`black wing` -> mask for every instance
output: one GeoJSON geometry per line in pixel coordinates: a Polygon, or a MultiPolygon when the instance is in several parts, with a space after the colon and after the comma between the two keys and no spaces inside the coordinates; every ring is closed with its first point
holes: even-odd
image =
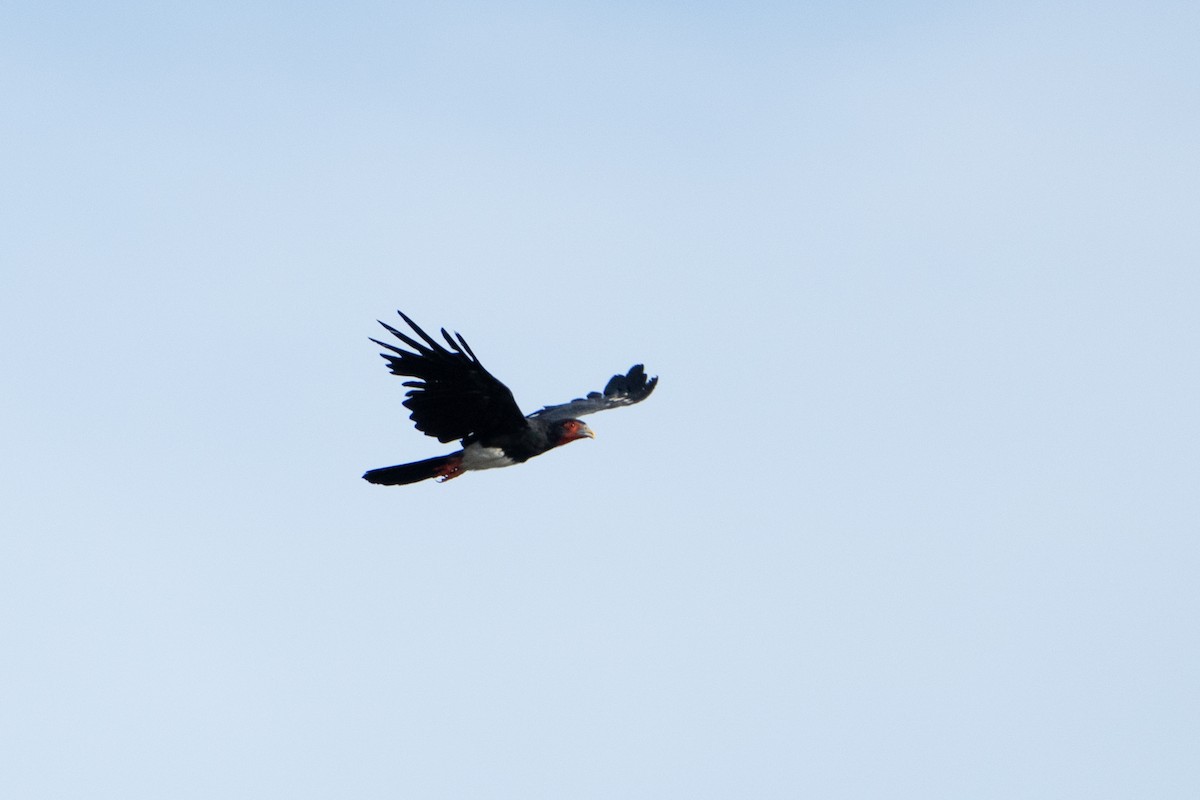
{"type": "Polygon", "coordinates": [[[420,342],[380,321],[382,326],[416,352],[411,352],[375,339],[370,340],[396,354],[381,353],[393,374],[418,379],[403,383],[410,388],[403,404],[412,411],[410,416],[418,430],[445,443],[473,436],[485,436],[522,429],[527,423],[510,390],[484,368],[460,334],[451,335],[444,329],[440,330],[450,349],[428,335],[407,316],[398,311],[399,315],[424,342],[420,342]]]}
{"type": "Polygon", "coordinates": [[[615,375],[610,379],[603,392],[591,392],[584,398],[579,398],[563,404],[545,407],[529,416],[551,421],[574,418],[608,409],[635,404],[647,398],[653,391],[658,381],[657,377],[647,378],[642,364],[636,364],[624,375],[615,375]]]}

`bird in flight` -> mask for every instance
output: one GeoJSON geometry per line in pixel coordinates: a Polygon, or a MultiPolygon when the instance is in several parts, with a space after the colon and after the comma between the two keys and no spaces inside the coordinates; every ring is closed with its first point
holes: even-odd
{"type": "Polygon", "coordinates": [[[381,325],[411,350],[370,339],[390,352],[381,353],[392,374],[415,379],[403,382],[409,390],[403,403],[410,411],[416,429],[445,443],[460,440],[463,448],[453,453],[419,461],[369,470],[362,477],[373,484],[404,485],[434,478],[440,482],[454,478],[467,471],[511,466],[581,438],[595,438],[591,429],[577,417],[639,402],[653,393],[658,377],[647,378],[642,364],[636,364],[626,373],[612,376],[603,391],[524,415],[507,387],[485,369],[462,336],[441,330],[446,346],[430,336],[402,312],[397,312],[421,341],[380,321],[381,325]]]}

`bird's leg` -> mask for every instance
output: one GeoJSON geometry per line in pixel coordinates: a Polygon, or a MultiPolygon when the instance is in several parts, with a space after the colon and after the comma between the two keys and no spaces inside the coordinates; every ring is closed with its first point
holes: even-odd
{"type": "Polygon", "coordinates": [[[451,460],[438,467],[435,473],[436,480],[440,483],[447,481],[459,476],[463,473],[462,458],[460,457],[451,460]]]}

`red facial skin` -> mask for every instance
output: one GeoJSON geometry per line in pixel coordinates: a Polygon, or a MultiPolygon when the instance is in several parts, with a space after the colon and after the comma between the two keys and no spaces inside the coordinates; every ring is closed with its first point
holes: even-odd
{"type": "Polygon", "coordinates": [[[562,436],[558,443],[559,447],[560,446],[569,442],[584,438],[594,438],[594,434],[586,424],[578,420],[571,419],[564,422],[562,428],[562,436]]]}

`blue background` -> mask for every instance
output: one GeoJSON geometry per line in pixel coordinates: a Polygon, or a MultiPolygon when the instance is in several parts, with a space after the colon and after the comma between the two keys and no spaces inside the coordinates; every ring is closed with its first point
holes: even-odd
{"type": "Polygon", "coordinates": [[[1197,642],[1200,500],[1200,269],[1200,6],[1139,2],[874,3],[4,3],[0,39],[0,263],[0,431],[0,794],[8,798],[173,798],[1195,798],[1200,792],[1200,647],[1197,642]],[[576,397],[640,360],[663,381],[648,403],[588,419],[599,435],[515,468],[399,489],[367,485],[362,471],[447,450],[410,428],[399,385],[366,339],[399,307],[427,326],[459,329],[527,410],[576,397]]]}

